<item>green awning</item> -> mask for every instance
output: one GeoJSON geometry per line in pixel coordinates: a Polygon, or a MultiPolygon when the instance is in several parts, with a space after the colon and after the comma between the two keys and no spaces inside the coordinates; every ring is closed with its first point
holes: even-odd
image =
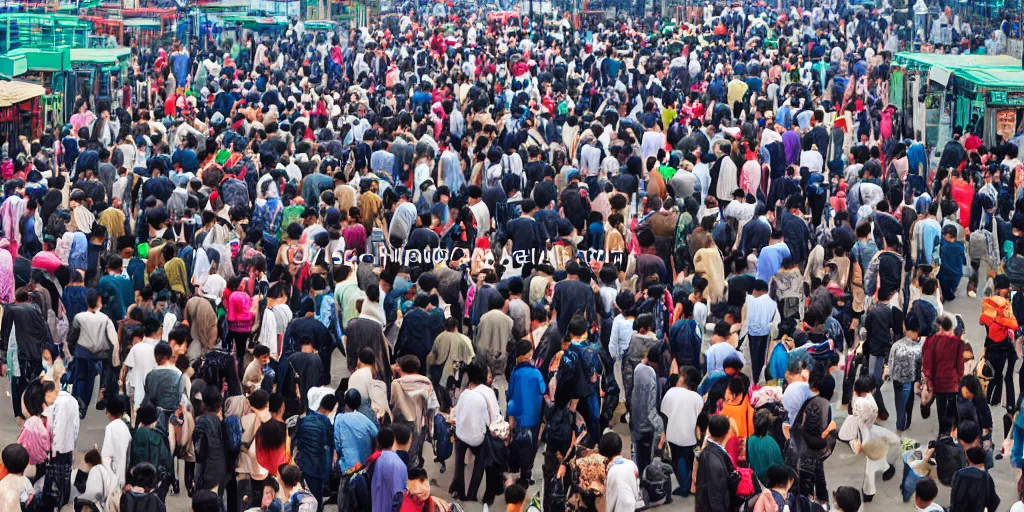
{"type": "Polygon", "coordinates": [[[954,70],[954,75],[957,79],[962,80],[980,88],[993,88],[1019,90],[1024,90],[1024,71],[1019,66],[1014,68],[1004,68],[967,67],[954,70]]]}
{"type": "Polygon", "coordinates": [[[895,64],[913,69],[927,69],[933,66],[938,66],[953,70],[964,67],[1013,67],[1020,68],[1020,60],[1007,55],[954,55],[908,52],[898,52],[894,59],[895,64]]]}
{"type": "Polygon", "coordinates": [[[118,48],[71,49],[71,60],[73,64],[94,64],[106,66],[118,65],[123,61],[127,61],[132,51],[126,47],[120,47],[118,48]]]}

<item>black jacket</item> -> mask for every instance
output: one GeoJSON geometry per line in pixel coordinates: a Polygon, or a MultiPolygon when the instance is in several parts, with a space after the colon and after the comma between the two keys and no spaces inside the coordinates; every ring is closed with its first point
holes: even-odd
{"type": "Polygon", "coordinates": [[[734,469],[731,459],[725,450],[721,447],[709,442],[701,453],[699,459],[696,481],[695,512],[730,512],[738,509],[738,502],[730,482],[734,469]]]}
{"type": "Polygon", "coordinates": [[[982,512],[986,510],[992,511],[996,510],[1001,500],[996,491],[992,478],[987,472],[972,466],[968,466],[958,471],[953,478],[950,500],[949,512],[982,512]]]}
{"type": "Polygon", "coordinates": [[[233,468],[228,467],[223,431],[223,424],[216,414],[208,413],[197,418],[193,437],[197,462],[195,473],[195,485],[198,490],[210,490],[215,487],[224,485],[232,478],[233,468]]]}

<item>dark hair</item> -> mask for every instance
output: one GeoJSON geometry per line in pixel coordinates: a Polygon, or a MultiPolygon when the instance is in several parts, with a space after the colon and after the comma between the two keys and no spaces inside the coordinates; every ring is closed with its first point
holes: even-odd
{"type": "Polygon", "coordinates": [[[985,394],[983,390],[979,379],[974,375],[964,375],[959,382],[959,388],[961,389],[966,388],[974,397],[984,397],[985,394]]]}
{"type": "Polygon", "coordinates": [[[293,487],[299,484],[303,478],[301,469],[294,465],[288,464],[284,464],[279,467],[279,474],[281,482],[288,487],[293,487]]]}
{"type": "Polygon", "coordinates": [[[979,426],[976,422],[969,420],[965,420],[960,422],[957,428],[957,436],[958,440],[966,444],[970,444],[975,442],[981,434],[979,426]]]}
{"type": "Polygon", "coordinates": [[[701,378],[699,370],[695,367],[691,366],[685,366],[679,369],[680,374],[687,388],[691,390],[696,390],[701,382],[701,378]]]}
{"type": "Polygon", "coordinates": [[[29,455],[25,447],[17,443],[12,443],[5,447],[0,455],[4,466],[10,474],[20,474],[24,472],[29,463],[29,455]]]}
{"type": "Polygon", "coordinates": [[[376,359],[376,355],[373,350],[369,347],[365,347],[359,351],[358,358],[359,362],[364,364],[371,365],[375,363],[376,359]]]}
{"type": "Polygon", "coordinates": [[[268,404],[269,400],[269,393],[265,390],[260,389],[252,393],[248,398],[249,403],[252,408],[257,410],[266,408],[268,404]]]}
{"type": "Polygon", "coordinates": [[[321,399],[320,404],[320,408],[330,411],[336,407],[338,402],[337,397],[333,394],[327,394],[321,399]]]}
{"type": "Polygon", "coordinates": [[[717,414],[710,417],[708,423],[708,431],[710,436],[715,439],[721,439],[729,432],[730,426],[729,418],[719,414],[717,414]]]}
{"type": "Polygon", "coordinates": [[[638,316],[634,321],[633,329],[637,331],[646,330],[651,330],[654,326],[654,320],[652,314],[645,313],[638,316]]]}
{"type": "Polygon", "coordinates": [[[612,459],[621,454],[623,442],[620,435],[614,432],[606,432],[600,439],[598,446],[599,453],[607,459],[612,459]]]}
{"type": "Polygon", "coordinates": [[[937,484],[931,478],[925,477],[918,480],[915,486],[915,491],[916,497],[923,501],[931,502],[937,497],[938,491],[937,484]]]}
{"type": "Polygon", "coordinates": [[[391,425],[391,428],[394,434],[394,439],[396,443],[403,445],[410,442],[412,433],[409,427],[401,423],[396,423],[391,425]]]}
{"type": "Polygon", "coordinates": [[[757,437],[764,437],[768,435],[775,419],[772,413],[766,409],[760,409],[755,412],[753,420],[754,430],[753,435],[757,437]]]}
{"type": "Polygon", "coordinates": [[[398,358],[397,362],[402,372],[408,374],[414,374],[419,372],[420,368],[420,361],[418,357],[414,355],[408,354],[398,358]]]}
{"type": "Polygon", "coordinates": [[[526,496],[526,489],[515,483],[505,488],[504,498],[507,504],[521,504],[525,502],[526,496]]]}
{"type": "Polygon", "coordinates": [[[835,505],[843,512],[857,512],[860,508],[862,503],[860,491],[850,486],[840,486],[834,491],[835,505]]]}
{"type": "Polygon", "coordinates": [[[394,433],[390,427],[382,427],[379,431],[376,439],[379,450],[388,450],[392,448],[395,442],[395,437],[394,433]]]}
{"type": "Polygon", "coordinates": [[[207,413],[214,413],[220,410],[222,397],[220,392],[212,386],[208,386],[202,393],[202,400],[207,413]]]}
{"type": "Polygon", "coordinates": [[[466,367],[466,374],[470,383],[477,384],[482,384],[486,383],[488,373],[488,369],[478,357],[466,367]]]}
{"type": "Polygon", "coordinates": [[[765,485],[769,488],[777,487],[796,480],[797,476],[794,470],[788,466],[783,464],[773,464],[766,470],[765,477],[765,485]]]}
{"type": "Polygon", "coordinates": [[[123,416],[126,409],[125,404],[125,398],[122,394],[114,397],[108,398],[105,402],[105,411],[111,416],[115,418],[120,418],[123,416]]]}
{"type": "Polygon", "coordinates": [[[982,464],[986,462],[986,457],[985,450],[981,447],[971,447],[966,450],[966,454],[968,461],[972,464],[982,464]]]}
{"type": "Polygon", "coordinates": [[[151,490],[155,488],[157,484],[157,469],[152,463],[146,462],[141,462],[132,467],[130,471],[130,477],[128,480],[137,486],[147,490],[151,490]]]}
{"type": "Polygon", "coordinates": [[[875,389],[875,385],[873,380],[871,376],[867,375],[862,375],[858,377],[854,384],[854,389],[855,393],[871,393],[875,389]]]}
{"type": "Polygon", "coordinates": [[[172,357],[173,352],[169,344],[163,342],[159,342],[154,348],[154,358],[158,364],[162,364],[172,357]]]}
{"type": "Polygon", "coordinates": [[[85,463],[94,466],[102,465],[103,461],[102,457],[98,449],[94,448],[86,452],[84,459],[85,463]]]}

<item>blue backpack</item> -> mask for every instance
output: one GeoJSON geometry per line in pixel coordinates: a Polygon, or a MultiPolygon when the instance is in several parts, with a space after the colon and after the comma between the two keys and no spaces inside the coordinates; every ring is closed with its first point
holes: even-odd
{"type": "Polygon", "coordinates": [[[448,424],[445,418],[440,412],[434,415],[434,427],[432,445],[435,457],[434,461],[440,463],[444,462],[451,457],[453,450],[453,446],[452,435],[448,424]]]}
{"type": "Polygon", "coordinates": [[[227,416],[224,420],[224,430],[225,448],[228,453],[234,456],[238,455],[242,448],[242,442],[243,430],[239,416],[227,416]]]}

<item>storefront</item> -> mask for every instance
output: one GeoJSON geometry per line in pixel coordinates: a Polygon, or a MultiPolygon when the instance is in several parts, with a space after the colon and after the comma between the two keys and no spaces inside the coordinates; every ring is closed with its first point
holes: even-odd
{"type": "Polygon", "coordinates": [[[982,55],[959,56],[904,52],[896,54],[891,69],[889,102],[903,114],[903,120],[915,140],[923,140],[928,147],[942,147],[956,128],[980,135],[986,145],[994,144],[1000,135],[1004,141],[1013,137],[1022,118],[1020,109],[1024,107],[1024,74],[1019,60],[1005,55],[992,56],[982,55]]]}

